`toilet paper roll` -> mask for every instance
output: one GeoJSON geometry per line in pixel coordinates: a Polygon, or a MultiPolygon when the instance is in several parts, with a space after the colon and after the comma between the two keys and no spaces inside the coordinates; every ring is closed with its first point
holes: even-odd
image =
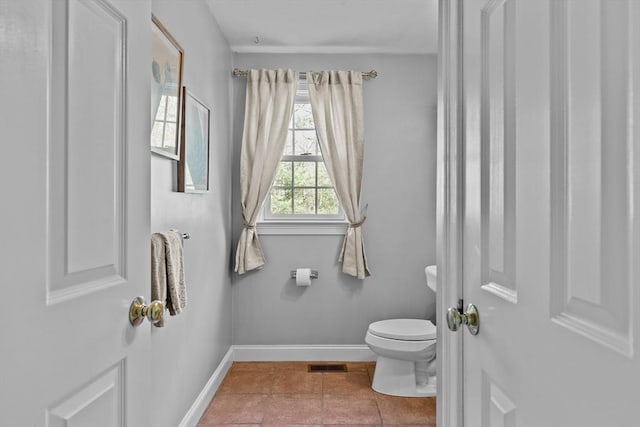
{"type": "Polygon", "coordinates": [[[309,268],[300,268],[296,269],[296,285],[299,286],[310,286],[311,282],[311,269],[309,268]]]}

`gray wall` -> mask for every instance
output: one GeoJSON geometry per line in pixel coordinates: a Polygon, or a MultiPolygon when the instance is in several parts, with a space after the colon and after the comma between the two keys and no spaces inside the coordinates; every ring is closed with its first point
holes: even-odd
{"type": "Polygon", "coordinates": [[[151,154],[151,232],[176,228],[191,233],[192,238],[186,241],[184,249],[188,304],[183,313],[174,317],[167,316],[165,327],[152,329],[152,355],[149,359],[152,374],[151,401],[156,403],[149,415],[149,426],[177,426],[231,345],[231,294],[229,264],[230,245],[232,240],[230,208],[231,192],[231,107],[231,53],[204,1],[184,1],[154,0],[152,4],[153,11],[183,47],[185,53],[183,82],[192,93],[211,108],[210,192],[206,194],[185,194],[174,192],[176,181],[176,161],[151,154]]]}
{"type": "MultiPolygon", "coordinates": [[[[372,276],[362,281],[342,274],[337,259],[342,240],[342,236],[261,236],[267,262],[263,270],[233,277],[233,344],[362,344],[368,324],[373,321],[393,317],[433,318],[435,314],[435,298],[425,285],[424,266],[435,263],[436,137],[436,55],[373,55],[234,54],[234,66],[240,68],[292,68],[299,71],[329,69],[378,70],[379,78],[365,83],[365,160],[362,201],[369,204],[368,218],[363,227],[367,253],[372,276]],[[297,288],[289,277],[289,271],[298,267],[311,267],[319,270],[320,277],[308,288],[297,288]]],[[[233,86],[233,230],[234,248],[242,226],[239,198],[239,160],[244,109],[245,81],[237,78],[233,86]]]]}

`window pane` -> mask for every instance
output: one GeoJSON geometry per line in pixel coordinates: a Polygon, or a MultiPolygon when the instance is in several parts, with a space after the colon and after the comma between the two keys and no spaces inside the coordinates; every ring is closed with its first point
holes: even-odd
{"type": "Polygon", "coordinates": [[[329,177],[324,162],[318,162],[318,186],[321,187],[332,187],[332,184],[329,177]]]}
{"type": "Polygon", "coordinates": [[[314,131],[295,131],[295,154],[300,155],[305,154],[318,155],[318,146],[316,132],[314,131]]]}
{"type": "Polygon", "coordinates": [[[270,209],[272,214],[293,214],[292,210],[291,189],[279,189],[275,188],[271,190],[270,203],[270,209]]]}
{"type": "Polygon", "coordinates": [[[166,147],[175,147],[176,145],[176,125],[177,124],[168,122],[165,124],[164,145],[166,147]]]}
{"type": "Polygon", "coordinates": [[[164,121],[155,121],[152,129],[151,140],[151,145],[155,147],[163,147],[163,143],[164,121]]]}
{"type": "Polygon", "coordinates": [[[333,189],[318,189],[318,214],[337,214],[339,213],[337,197],[333,189]]]}
{"type": "Polygon", "coordinates": [[[155,120],[162,121],[164,121],[164,117],[166,108],[166,98],[168,98],[164,95],[162,95],[160,102],[158,106],[157,112],[155,120]]]}
{"type": "Polygon", "coordinates": [[[294,154],[293,149],[293,131],[289,130],[286,137],[283,155],[292,155],[294,154]]]}
{"type": "Polygon", "coordinates": [[[294,214],[300,215],[311,214],[315,214],[315,189],[308,189],[294,188],[294,214]]]}
{"type": "Polygon", "coordinates": [[[308,129],[311,128],[315,128],[312,115],[311,108],[311,104],[295,104],[294,109],[294,120],[295,128],[304,128],[308,129]]]}
{"type": "Polygon", "coordinates": [[[169,121],[173,121],[173,122],[177,121],[177,97],[175,96],[167,96],[167,116],[166,120],[169,121]]]}
{"type": "Polygon", "coordinates": [[[274,186],[281,187],[292,187],[292,162],[280,162],[277,170],[275,179],[274,186]]]}
{"type": "Polygon", "coordinates": [[[308,186],[315,187],[315,168],[316,162],[310,161],[308,162],[294,162],[294,184],[296,187],[303,186],[308,186]]]}

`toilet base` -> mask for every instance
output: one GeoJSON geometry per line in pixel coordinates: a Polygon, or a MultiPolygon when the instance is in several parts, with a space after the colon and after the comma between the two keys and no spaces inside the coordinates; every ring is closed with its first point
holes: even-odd
{"type": "Polygon", "coordinates": [[[418,373],[419,380],[416,379],[416,362],[389,358],[382,356],[378,356],[372,385],[373,390],[380,393],[394,396],[411,397],[427,397],[436,395],[436,376],[428,376],[418,373]]]}

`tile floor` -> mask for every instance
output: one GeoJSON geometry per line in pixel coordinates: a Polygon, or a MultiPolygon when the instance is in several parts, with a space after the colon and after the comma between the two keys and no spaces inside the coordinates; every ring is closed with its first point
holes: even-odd
{"type": "Polygon", "coordinates": [[[407,398],[387,396],[373,391],[370,386],[375,366],[374,362],[346,363],[348,372],[307,372],[308,362],[234,362],[199,423],[199,427],[229,426],[234,427],[281,426],[319,426],[323,425],[396,426],[435,427],[435,398],[407,398]]]}

